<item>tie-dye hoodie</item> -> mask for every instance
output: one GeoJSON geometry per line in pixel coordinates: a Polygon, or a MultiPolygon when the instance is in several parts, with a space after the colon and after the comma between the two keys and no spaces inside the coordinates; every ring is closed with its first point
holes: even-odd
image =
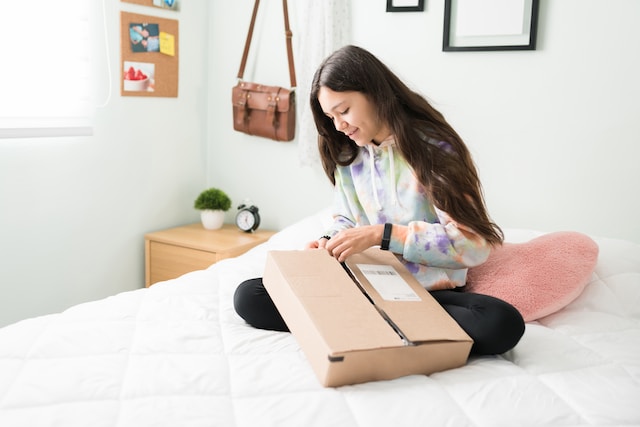
{"type": "Polygon", "coordinates": [[[334,223],[326,234],[331,237],[341,230],[361,225],[390,223],[409,226],[406,241],[391,240],[390,248],[427,290],[452,288],[465,285],[468,267],[479,265],[487,259],[491,248],[485,240],[470,229],[452,220],[449,215],[433,206],[414,174],[412,169],[398,152],[394,152],[395,145],[393,139],[389,139],[377,146],[371,144],[361,149],[359,155],[348,167],[337,166],[334,200],[334,223]]]}

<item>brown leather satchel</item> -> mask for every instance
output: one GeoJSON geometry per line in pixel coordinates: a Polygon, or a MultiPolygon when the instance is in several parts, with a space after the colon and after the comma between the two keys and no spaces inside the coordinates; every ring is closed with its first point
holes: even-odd
{"type": "Polygon", "coordinates": [[[259,136],[279,141],[292,141],[295,135],[296,112],[295,91],[296,81],[291,40],[292,34],[289,27],[287,0],[283,0],[285,30],[291,88],[286,88],[243,81],[243,77],[259,3],[259,0],[255,0],[253,12],[238,76],[238,83],[232,90],[234,130],[251,135],[259,136]]]}

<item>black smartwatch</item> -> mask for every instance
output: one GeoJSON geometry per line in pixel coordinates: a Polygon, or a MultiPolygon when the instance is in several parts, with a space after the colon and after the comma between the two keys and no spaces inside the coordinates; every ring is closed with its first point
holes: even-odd
{"type": "Polygon", "coordinates": [[[391,237],[392,225],[391,223],[385,223],[384,228],[382,240],[380,247],[381,250],[389,250],[390,241],[391,237]]]}

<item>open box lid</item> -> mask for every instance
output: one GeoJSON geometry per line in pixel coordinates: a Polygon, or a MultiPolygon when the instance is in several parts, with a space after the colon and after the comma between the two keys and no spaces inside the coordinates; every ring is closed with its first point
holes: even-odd
{"type": "Polygon", "coordinates": [[[349,257],[346,264],[353,275],[355,280],[363,290],[371,299],[383,317],[388,317],[390,323],[394,325],[400,335],[411,344],[415,345],[426,342],[447,341],[471,341],[471,339],[457,323],[415,278],[392,252],[372,248],[361,253],[349,257]]]}
{"type": "Polygon", "coordinates": [[[395,347],[442,341],[467,341],[471,340],[457,324],[418,282],[391,252],[372,248],[362,253],[350,257],[346,263],[347,269],[324,250],[288,251],[270,251],[264,281],[269,293],[275,292],[273,299],[288,324],[295,318],[289,328],[298,335],[308,331],[311,325],[324,342],[328,355],[338,355],[355,351],[395,347]],[[390,266],[396,273],[395,279],[400,278],[418,298],[411,301],[386,301],[369,281],[360,266],[390,266]],[[292,295],[299,301],[300,309],[293,308],[292,295]],[[287,282],[289,286],[283,287],[282,282],[287,282]]]}

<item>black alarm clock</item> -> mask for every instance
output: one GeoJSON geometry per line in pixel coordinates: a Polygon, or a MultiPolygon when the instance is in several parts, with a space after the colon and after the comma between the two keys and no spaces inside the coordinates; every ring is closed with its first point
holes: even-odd
{"type": "Polygon", "coordinates": [[[243,204],[238,207],[238,212],[236,216],[236,225],[243,231],[248,232],[252,232],[256,230],[259,226],[260,222],[259,210],[256,206],[252,205],[248,206],[248,205],[243,204]]]}

